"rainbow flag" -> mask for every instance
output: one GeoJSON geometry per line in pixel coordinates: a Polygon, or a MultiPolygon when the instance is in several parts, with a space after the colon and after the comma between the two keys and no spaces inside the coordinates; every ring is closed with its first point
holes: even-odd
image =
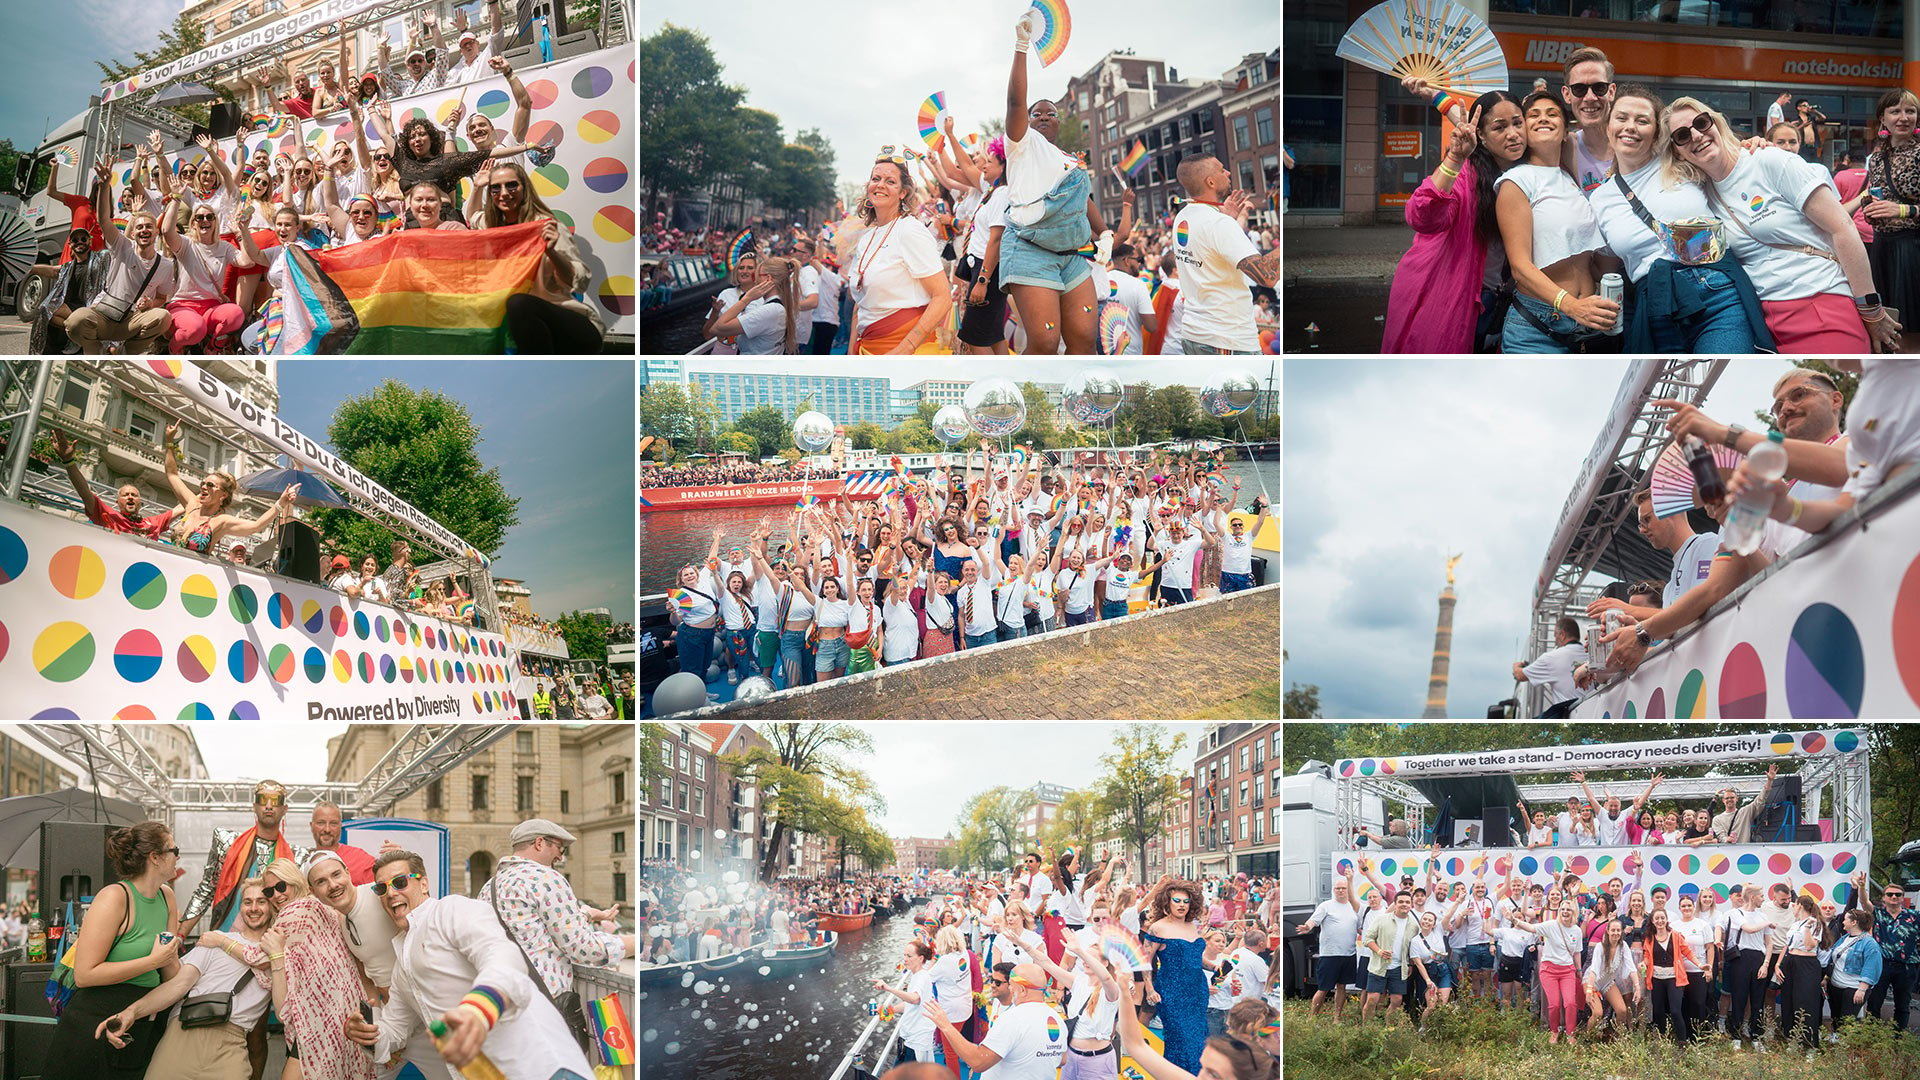
{"type": "Polygon", "coordinates": [[[1147,156],[1146,148],[1143,140],[1136,139],[1136,141],[1125,157],[1119,162],[1119,166],[1127,175],[1132,176],[1145,161],[1147,156]]]}
{"type": "Polygon", "coordinates": [[[271,262],[266,277],[276,287],[277,295],[268,305],[263,333],[262,350],[273,355],[340,354],[356,341],[360,328],[357,315],[344,291],[317,265],[314,252],[295,245],[282,248],[282,255],[271,262]]]}
{"type": "Polygon", "coordinates": [[[412,230],[399,232],[337,249],[289,255],[277,261],[268,276],[288,281],[302,302],[288,305],[281,349],[287,352],[368,353],[501,353],[507,344],[504,316],[507,296],[527,291],[544,250],[542,221],[513,226],[473,231],[412,230]],[[309,336],[297,332],[308,321],[326,331],[309,336]]]}
{"type": "Polygon", "coordinates": [[[635,1064],[636,1060],[632,1029],[618,996],[610,994],[592,1002],[587,1008],[588,1017],[594,1036],[596,1050],[601,1064],[615,1066],[635,1064]]]}

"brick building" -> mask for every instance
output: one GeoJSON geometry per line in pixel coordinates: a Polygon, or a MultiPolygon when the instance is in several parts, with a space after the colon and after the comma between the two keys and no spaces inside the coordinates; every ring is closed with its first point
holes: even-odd
{"type": "MultiPolygon", "coordinates": [[[[1157,104],[1191,91],[1191,87],[1177,81],[1177,69],[1168,69],[1163,60],[1137,57],[1130,50],[1111,52],[1083,73],[1068,80],[1066,100],[1060,106],[1079,119],[1089,162],[1093,164],[1095,192],[1103,218],[1113,227],[1117,225],[1123,204],[1122,190],[1109,168],[1121,161],[1137,136],[1131,132],[1133,120],[1153,110],[1157,104]]],[[[1145,171],[1132,178],[1136,187],[1145,171]]]]}
{"type": "Polygon", "coordinates": [[[1020,833],[1030,842],[1039,839],[1049,822],[1057,817],[1059,807],[1071,790],[1061,785],[1040,782],[1027,791],[1031,798],[1019,823],[1020,833]]]}
{"type": "Polygon", "coordinates": [[[1268,799],[1269,757],[1277,764],[1280,759],[1281,724],[1233,723],[1210,727],[1197,746],[1193,770],[1194,872],[1198,875],[1225,876],[1240,872],[1276,877],[1279,866],[1281,804],[1278,797],[1268,799]]]}
{"type": "Polygon", "coordinates": [[[1220,105],[1226,133],[1222,161],[1233,178],[1234,186],[1256,197],[1248,218],[1249,224],[1279,225],[1278,199],[1282,186],[1279,133],[1280,111],[1279,48],[1265,54],[1250,54],[1227,76],[1233,87],[1221,98],[1220,105]]]}
{"type": "Polygon", "coordinates": [[[952,835],[940,838],[894,837],[895,862],[886,869],[888,873],[909,876],[918,871],[931,871],[938,868],[938,857],[940,852],[951,848],[956,843],[952,835]]]}
{"type": "Polygon", "coordinates": [[[1152,881],[1165,872],[1189,880],[1193,875],[1194,849],[1194,777],[1190,774],[1178,778],[1179,795],[1163,819],[1164,831],[1161,844],[1148,849],[1148,866],[1142,880],[1152,881]]]}

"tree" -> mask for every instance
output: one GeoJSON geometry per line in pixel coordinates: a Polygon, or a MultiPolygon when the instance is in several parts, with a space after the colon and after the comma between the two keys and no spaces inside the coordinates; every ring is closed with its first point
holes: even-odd
{"type": "Polygon", "coordinates": [[[732,119],[734,111],[744,97],[744,90],[721,82],[721,68],[704,34],[667,23],[656,34],[641,41],[640,68],[648,73],[642,87],[639,129],[647,133],[648,149],[639,166],[648,192],[645,206],[652,206],[657,192],[698,191],[719,177],[735,173],[745,159],[744,147],[732,119]]]}
{"type": "Polygon", "coordinates": [[[759,880],[773,881],[784,841],[792,832],[845,836],[850,829],[846,807],[876,810],[885,804],[874,794],[872,780],[849,759],[873,754],[872,735],[855,725],[776,723],[758,729],[766,745],[722,757],[722,767],[735,779],[756,785],[761,792],[763,817],[773,823],[762,858],[759,880]]]}
{"type": "Polygon", "coordinates": [[[1194,437],[1198,434],[1194,429],[1199,419],[1205,415],[1200,411],[1193,393],[1185,385],[1171,384],[1157,392],[1160,399],[1160,408],[1164,410],[1169,433],[1176,438],[1194,437]]]}
{"type": "Polygon", "coordinates": [[[1294,774],[1309,760],[1317,760],[1331,764],[1338,758],[1347,756],[1339,746],[1346,724],[1302,724],[1287,727],[1283,740],[1282,767],[1288,775],[1294,774]]]}
{"type": "Polygon", "coordinates": [[[890,453],[903,454],[939,451],[943,448],[929,426],[917,416],[904,421],[885,436],[885,449],[890,453]]]}
{"type": "MultiPolygon", "coordinates": [[[[199,51],[206,43],[205,26],[183,12],[170,27],[162,31],[158,45],[153,51],[135,51],[133,64],[124,64],[117,61],[95,62],[107,80],[118,81],[199,51]]],[[[176,107],[156,106],[170,111],[195,124],[205,126],[210,116],[209,106],[202,105],[176,107]]],[[[231,91],[214,85],[214,90],[222,100],[231,102],[236,100],[231,91]]]]}
{"type": "Polygon", "coordinates": [[[740,413],[731,426],[736,430],[751,436],[757,442],[761,456],[770,456],[792,445],[792,427],[789,418],[779,409],[770,405],[759,405],[740,413]]]}
{"type": "Polygon", "coordinates": [[[993,869],[1012,865],[1015,855],[1025,848],[1025,843],[1019,822],[1033,801],[1030,792],[998,785],[975,796],[964,805],[958,818],[960,829],[954,848],[956,865],[970,868],[993,869]]]}
{"type": "Polygon", "coordinates": [[[1150,381],[1126,386],[1123,404],[1116,410],[1114,421],[1116,438],[1123,442],[1139,443],[1157,441],[1166,437],[1166,428],[1162,419],[1155,387],[1150,381]]]}
{"type": "Polygon", "coordinates": [[[1059,118],[1057,147],[1070,155],[1088,150],[1086,132],[1082,118],[1075,112],[1064,112],[1059,118]]]}
{"type": "MultiPolygon", "coordinates": [[[[433,390],[417,390],[390,378],[367,395],[348,399],[338,406],[326,434],[338,457],[486,555],[499,551],[505,531],[518,522],[518,499],[507,494],[497,468],[484,468],[476,448],[482,434],[464,405],[433,390]]],[[[397,536],[378,521],[353,510],[327,509],[313,512],[312,521],[338,551],[354,557],[369,552],[384,554],[397,536]]]]}
{"type": "Polygon", "coordinates": [[[753,458],[758,456],[758,444],[755,437],[740,431],[735,430],[722,433],[716,441],[716,447],[723,451],[741,453],[753,458]]]}
{"type": "Polygon", "coordinates": [[[934,420],[942,406],[938,402],[923,398],[917,403],[916,408],[915,418],[925,424],[931,430],[934,420]]]}
{"type": "Polygon", "coordinates": [[[1054,417],[1054,411],[1045,391],[1033,382],[1026,381],[1019,384],[1026,407],[1026,417],[1023,427],[1013,435],[1013,443],[1035,447],[1053,446],[1057,430],[1054,417]]]}
{"type": "Polygon", "coordinates": [[[823,173],[830,179],[834,173],[836,157],[832,144],[818,128],[810,128],[795,134],[794,143],[812,150],[823,173]]]}
{"type": "Polygon", "coordinates": [[[776,204],[781,195],[773,175],[773,166],[777,163],[783,142],[779,118],[768,111],[745,105],[735,107],[730,121],[741,140],[742,153],[729,176],[737,181],[746,195],[776,204]]]}
{"type": "Polygon", "coordinates": [[[1321,715],[1321,708],[1318,685],[1293,682],[1284,696],[1283,719],[1318,719],[1321,715]]]}
{"type": "Polygon", "coordinates": [[[710,393],[695,385],[664,382],[652,382],[642,389],[639,398],[640,428],[642,434],[656,435],[672,441],[692,441],[702,448],[715,425],[718,407],[710,393]]]}
{"type": "Polygon", "coordinates": [[[664,725],[657,723],[646,723],[639,726],[638,771],[635,781],[637,789],[643,793],[651,792],[661,778],[672,775],[670,767],[662,763],[662,747],[670,747],[671,739],[664,725]]]}
{"type": "Polygon", "coordinates": [[[1149,724],[1124,727],[1114,739],[1114,750],[1099,758],[1106,771],[1097,788],[1100,808],[1107,814],[1122,844],[1132,848],[1138,856],[1137,871],[1144,874],[1147,844],[1161,835],[1166,814],[1179,794],[1178,780],[1174,770],[1176,752],[1186,744],[1186,735],[1172,735],[1162,726],[1149,724]]]}
{"type": "Polygon", "coordinates": [[[606,627],[594,616],[576,610],[565,614],[554,620],[562,638],[567,642],[570,658],[591,660],[604,666],[606,660],[606,627]]]}
{"type": "MultiPolygon", "coordinates": [[[[18,166],[18,162],[23,152],[14,146],[11,139],[0,138],[0,182],[10,187],[18,166]]],[[[44,189],[50,169],[50,163],[42,161],[37,167],[25,191],[17,192],[24,197],[29,197],[32,192],[44,189]]]]}
{"type": "Polygon", "coordinates": [[[862,421],[847,427],[847,444],[850,449],[878,449],[883,445],[887,437],[887,431],[879,425],[870,421],[862,421]]]}
{"type": "Polygon", "coordinates": [[[833,196],[833,179],[829,168],[822,165],[818,156],[811,147],[790,143],[782,146],[773,162],[769,200],[774,206],[791,212],[791,216],[811,218],[814,209],[830,210],[833,196]]]}
{"type": "Polygon", "coordinates": [[[1090,867],[1096,841],[1111,831],[1109,816],[1098,792],[1091,790],[1073,790],[1066,795],[1043,831],[1040,838],[1047,851],[1057,853],[1071,847],[1080,857],[1075,867],[1083,872],[1090,867]]]}

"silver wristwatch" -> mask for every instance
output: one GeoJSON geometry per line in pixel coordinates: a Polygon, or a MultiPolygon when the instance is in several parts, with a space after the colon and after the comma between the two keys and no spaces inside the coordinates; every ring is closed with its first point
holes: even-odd
{"type": "Polygon", "coordinates": [[[1748,430],[1738,424],[1728,424],[1726,434],[1723,438],[1723,445],[1731,449],[1738,450],[1738,438],[1748,430]]]}

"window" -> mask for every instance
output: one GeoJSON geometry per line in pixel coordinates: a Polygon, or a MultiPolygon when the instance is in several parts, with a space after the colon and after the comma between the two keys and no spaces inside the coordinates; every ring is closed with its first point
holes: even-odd
{"type": "Polygon", "coordinates": [[[1191,138],[1193,130],[1193,122],[1192,118],[1182,116],[1178,121],[1179,139],[1183,142],[1191,138]]]}
{"type": "MultiPolygon", "coordinates": [[[[1248,74],[1248,83],[1249,87],[1261,85],[1267,80],[1265,63],[1260,63],[1250,68],[1248,74]]],[[[270,4],[275,0],[269,0],[270,4]]]]}
{"type": "Polygon", "coordinates": [[[486,774],[474,774],[471,779],[470,806],[473,810],[489,810],[489,785],[490,777],[486,774]]]}
{"type": "Polygon", "coordinates": [[[638,830],[636,836],[636,850],[644,856],[646,850],[647,828],[648,819],[643,817],[637,820],[638,830]]]}
{"type": "Polygon", "coordinates": [[[685,781],[678,783],[678,808],[683,812],[689,810],[690,802],[690,790],[689,786],[685,781]]]}
{"type": "Polygon", "coordinates": [[[1266,778],[1264,773],[1255,775],[1254,782],[1254,797],[1256,801],[1264,799],[1266,778]]]}
{"type": "Polygon", "coordinates": [[[1238,836],[1240,840],[1245,841],[1249,839],[1249,824],[1247,815],[1241,815],[1238,820],[1238,836]]]}
{"type": "Polygon", "coordinates": [[[1250,748],[1244,745],[1240,747],[1239,758],[1239,771],[1246,771],[1250,765],[1250,748]]]}
{"type": "Polygon", "coordinates": [[[696,757],[694,760],[694,775],[697,780],[706,780],[706,774],[705,761],[704,757],[696,757]]]}
{"type": "Polygon", "coordinates": [[[1196,131],[1203,133],[1211,133],[1214,129],[1213,114],[1210,110],[1199,113],[1196,122],[1196,131]]]}
{"type": "Polygon", "coordinates": [[[668,769],[673,767],[673,747],[664,741],[660,745],[662,766],[668,769]]]}
{"type": "Polygon", "coordinates": [[[614,831],[612,834],[612,853],[617,854],[624,854],[626,851],[626,835],[624,831],[614,831]]]}
{"type": "Polygon", "coordinates": [[[705,788],[698,786],[692,788],[693,798],[691,812],[697,815],[705,816],[705,788]]]}
{"type": "Polygon", "coordinates": [[[654,858],[670,860],[673,856],[672,824],[663,819],[656,821],[654,858]]]}
{"type": "Polygon", "coordinates": [[[533,809],[534,795],[534,777],[530,775],[523,775],[515,777],[515,810],[522,813],[529,812],[533,809]]]}
{"type": "MultiPolygon", "coordinates": [[[[559,809],[561,814],[565,815],[570,813],[570,791],[563,789],[559,792],[559,809]]],[[[640,795],[644,796],[643,791],[640,795]]]]}
{"type": "MultiPolygon", "coordinates": [[[[624,770],[614,772],[609,775],[610,797],[611,804],[615,806],[623,806],[626,802],[626,772],[624,770]]],[[[683,802],[685,785],[682,783],[683,795],[683,802]]]]}
{"type": "Polygon", "coordinates": [[[622,903],[627,902],[627,875],[623,872],[617,871],[613,874],[612,885],[613,897],[614,901],[622,903]]]}
{"type": "Polygon", "coordinates": [[[1269,822],[1270,828],[1270,832],[1277,837],[1280,833],[1281,829],[1281,817],[1282,811],[1280,807],[1276,806],[1270,812],[1269,822]]]}
{"type": "Polygon", "coordinates": [[[1232,122],[1233,134],[1233,149],[1246,149],[1249,145],[1249,128],[1246,115],[1242,114],[1234,117],[1232,122]]]}
{"type": "Polygon", "coordinates": [[[1248,804],[1249,800],[1249,785],[1248,781],[1242,780],[1239,785],[1239,796],[1238,805],[1244,806],[1248,804]]]}
{"type": "Polygon", "coordinates": [[[1264,764],[1265,759],[1264,752],[1265,744],[1263,740],[1256,740],[1253,744],[1254,759],[1254,765],[1257,768],[1264,764]]]}
{"type": "Polygon", "coordinates": [[[1272,109],[1262,109],[1255,112],[1257,137],[1260,144],[1270,144],[1275,141],[1272,116],[1272,109]]]}
{"type": "Polygon", "coordinates": [[[128,415],[127,430],[130,436],[142,442],[153,443],[157,441],[157,437],[160,427],[156,421],[138,412],[130,411],[128,415]]]}
{"type": "Polygon", "coordinates": [[[1271,746],[1270,756],[1276,759],[1281,758],[1280,735],[1277,729],[1270,737],[1271,746]]]}
{"type": "Polygon", "coordinates": [[[60,407],[77,415],[84,416],[87,410],[90,394],[90,386],[73,379],[67,379],[63,387],[60,399],[60,407]]]}
{"type": "Polygon", "coordinates": [[[679,748],[679,771],[684,773],[690,771],[689,751],[683,746],[679,748]]]}
{"type": "Polygon", "coordinates": [[[534,752],[534,742],[533,731],[526,729],[521,729],[516,732],[516,752],[530,754],[534,752]]]}
{"type": "Polygon", "coordinates": [[[428,783],[425,790],[425,810],[438,810],[443,808],[443,794],[442,781],[436,778],[428,783]]]}
{"type": "Polygon", "coordinates": [[[1241,189],[1250,193],[1257,190],[1254,184],[1254,170],[1253,163],[1249,160],[1243,160],[1238,163],[1239,183],[1241,189]]]}
{"type": "Polygon", "coordinates": [[[1090,105],[1090,99],[1088,91],[1082,89],[1078,94],[1078,107],[1080,111],[1084,111],[1088,109],[1090,105]]]}
{"type": "Polygon", "coordinates": [[[1116,141],[1119,137],[1117,125],[1109,123],[1105,130],[1105,141],[1110,142],[1116,141]]]}
{"type": "Polygon", "coordinates": [[[660,779],[661,797],[659,801],[660,805],[670,807],[672,804],[672,781],[667,778],[663,777],[660,779]]]}
{"type": "Polygon", "coordinates": [[[1175,141],[1174,133],[1175,129],[1174,124],[1169,122],[1161,126],[1161,139],[1164,146],[1172,146],[1175,141]]]}
{"type": "Polygon", "coordinates": [[[1256,843],[1262,842],[1264,838],[1263,829],[1263,820],[1260,815],[1256,814],[1252,816],[1252,823],[1253,833],[1252,840],[1256,843]]]}
{"type": "Polygon", "coordinates": [[[1270,789],[1277,798],[1280,795],[1282,787],[1282,773],[1280,769],[1276,768],[1270,773],[1270,789]]]}

